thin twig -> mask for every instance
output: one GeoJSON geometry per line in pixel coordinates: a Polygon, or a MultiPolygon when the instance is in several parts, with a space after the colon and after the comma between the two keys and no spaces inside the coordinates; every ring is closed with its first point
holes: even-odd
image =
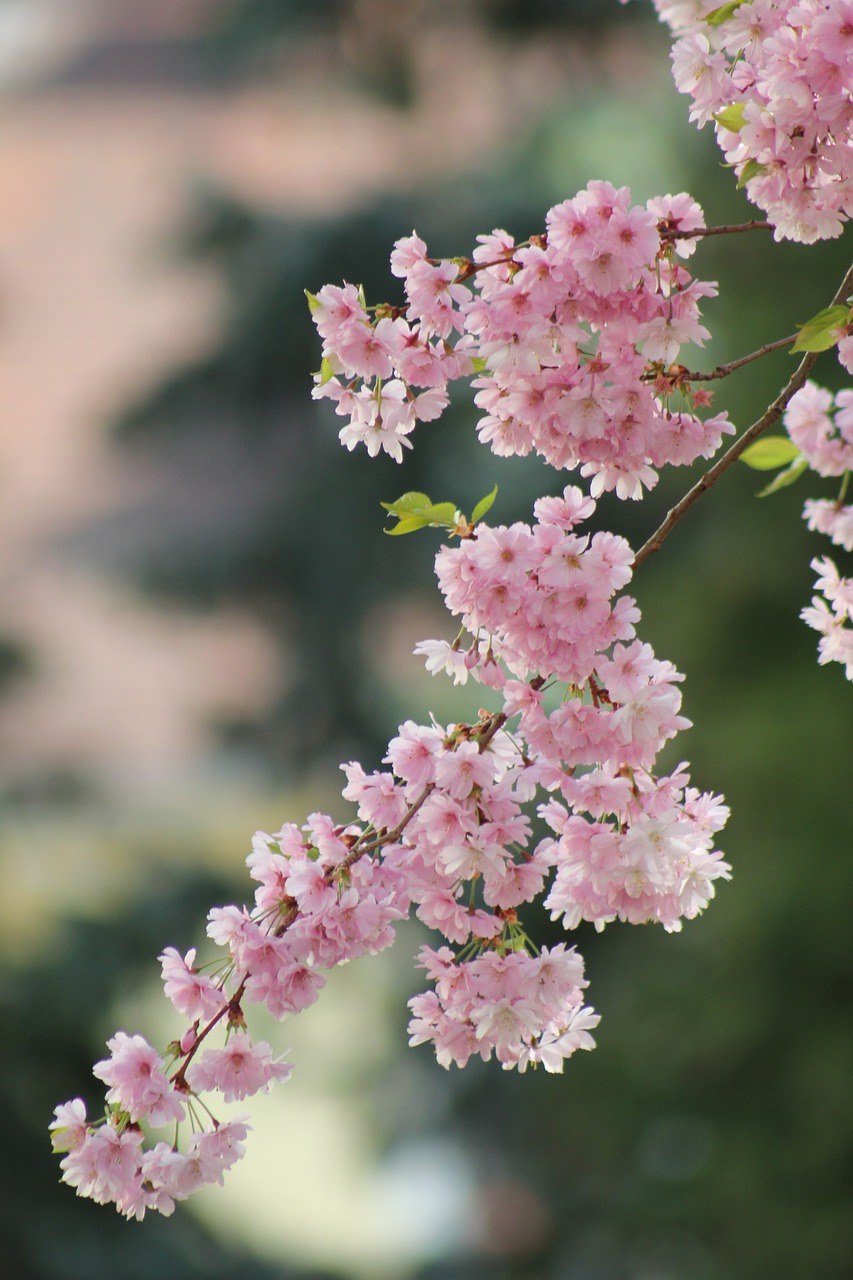
{"type": "Polygon", "coordinates": [[[752,353],[716,367],[713,371],[705,373],[686,371],[681,375],[681,379],[689,382],[702,381],[709,381],[723,378],[738,369],[756,360],[773,351],[780,349],[793,343],[799,335],[795,334],[764,345],[752,353]]]}
{"type": "MultiPolygon", "coordinates": [[[[808,352],[784,388],[760,418],[741,435],[738,439],[672,509],[659,527],[637,552],[633,562],[635,570],[650,555],[658,550],[668,535],[698,498],[713,486],[719,478],[740,456],[751,442],[778,421],[794,394],[804,385],[820,353],[808,352]]],[[[830,305],[836,305],[846,298],[853,285],[853,266],[851,266],[830,305]]]]}
{"type": "Polygon", "coordinates": [[[396,841],[422,806],[435,787],[435,782],[427,784],[415,800],[408,808],[402,818],[393,829],[387,830],[366,844],[360,845],[357,841],[351,851],[339,866],[347,869],[363,856],[372,852],[385,845],[396,841]]]}
{"type": "MultiPolygon", "coordinates": [[[[420,809],[436,786],[436,782],[429,782],[407,809],[400,821],[391,829],[385,831],[366,844],[355,843],[352,849],[340,866],[347,868],[363,856],[373,852],[387,844],[396,842],[412,819],[420,809]]],[[[477,736],[478,748],[481,753],[486,750],[494,737],[507,721],[507,715],[502,712],[490,715],[485,723],[482,732],[477,736]]]]}
{"type": "Polygon", "coordinates": [[[514,246],[511,252],[494,260],[483,262],[477,262],[473,260],[467,260],[465,266],[461,268],[453,283],[459,283],[480,272],[490,268],[510,264],[521,265],[513,262],[517,251],[527,246],[528,242],[523,242],[514,246]]]}
{"type": "Polygon", "coordinates": [[[186,1085],[186,1071],[204,1040],[227,1013],[231,1013],[238,1008],[247,983],[247,978],[244,978],[231,998],[211,1019],[208,1023],[197,1035],[191,1047],[184,1056],[182,1064],[178,1070],[170,1077],[170,1081],[176,1089],[183,1090],[186,1085]]]}
{"type": "Polygon", "coordinates": [[[718,226],[699,228],[694,230],[684,231],[676,229],[668,230],[663,233],[665,238],[680,239],[687,239],[729,234],[734,234],[747,231],[760,230],[772,230],[774,225],[767,221],[754,220],[740,224],[726,224],[718,226]]]}

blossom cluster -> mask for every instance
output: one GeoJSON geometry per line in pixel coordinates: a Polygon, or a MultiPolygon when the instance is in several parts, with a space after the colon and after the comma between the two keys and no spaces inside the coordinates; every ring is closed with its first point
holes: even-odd
{"type": "MultiPolygon", "coordinates": [[[[577,1049],[591,1049],[598,1016],[585,1002],[584,960],[565,942],[539,949],[527,935],[518,910],[538,897],[569,931],[586,919],[600,928],[617,919],[678,929],[702,910],[730,869],[712,843],[728,814],[719,797],[694,790],[683,765],[667,776],[654,774],[655,759],[663,744],[689,723],[680,714],[679,674],[634,637],[640,611],[622,591],[631,577],[632,550],[622,537],[577,531],[596,505],[575,486],[558,497],[538,500],[534,525],[479,526],[436,556],[440,588],[470,638],[464,668],[501,706],[468,725],[403,724],[387,749],[386,769],[368,773],[355,761],[345,765],[344,797],[357,807],[357,821],[343,827],[321,813],[256,838],[247,862],[257,886],[252,909],[230,905],[210,911],[207,935],[224,953],[209,973],[170,947],[161,956],[165,994],[188,1025],[162,1058],[143,1037],[118,1031],[93,1073],[107,1085],[105,1117],[90,1124],[80,1098],[58,1107],[52,1128],[66,1183],[137,1218],[150,1208],[166,1213],[199,1186],[217,1180],[242,1153],[248,1117],[221,1124],[202,1095],[237,1102],[290,1076],[290,1065],[274,1059],[267,1042],[252,1042],[246,1028],[246,1008],[261,1003],[276,1019],[299,1012],[315,1002],[329,969],[390,945],[396,924],[411,909],[445,941],[420,953],[432,988],[411,1001],[410,1043],[431,1043],[440,1064],[464,1066],[473,1054],[522,1071],[533,1064],[557,1072],[577,1049]],[[147,1135],[186,1122],[190,1129],[185,1148],[147,1135]],[[225,1045],[210,1048],[210,1034],[224,1028],[225,1045]]],[[[436,661],[442,642],[427,642],[432,667],[451,669],[459,646],[445,645],[446,663],[436,661]]]]}
{"type": "MultiPolygon", "coordinates": [[[[586,1002],[585,962],[568,940],[537,945],[521,917],[537,899],[567,934],[586,921],[599,930],[616,921],[678,929],[704,909],[731,868],[714,844],[729,815],[721,797],[692,786],[686,763],[660,769],[659,754],[690,722],[682,715],[681,674],[636,635],[641,612],[626,589],[655,537],[638,554],[614,532],[586,530],[602,491],[637,499],[656,482],[658,469],[712,456],[731,427],[724,413],[702,418],[711,396],[677,359],[684,344],[705,342],[699,306],[717,287],[692,275],[686,265],[706,227],[701,208],[685,193],[633,205],[628,189],[594,182],[547,213],[543,232],[519,243],[502,229],[480,237],[471,257],[436,261],[416,233],[396,241],[390,263],[406,301],[370,307],[355,284],[327,285],[308,299],[324,348],[314,391],[346,419],[341,443],[401,459],[416,424],[441,417],[454,380],[473,378],[479,438],[501,456],[534,453],[590,482],[536,501],[532,522],[492,526],[455,514],[435,563],[439,590],[461,629],[453,642],[427,638],[416,646],[429,671],[480,684],[486,706],[470,724],[402,723],[378,769],[346,763],[343,796],[356,810],[348,824],[321,813],[256,836],[246,864],[256,886],[252,906],[224,905],[208,913],[209,963],[167,946],[160,958],[164,991],[183,1027],[162,1055],[140,1035],[117,1031],[93,1073],[106,1087],[104,1113],[91,1121],[81,1098],[59,1105],[51,1129],[66,1184],[132,1218],[153,1210],[166,1214],[200,1186],[221,1180],[245,1149],[249,1116],[218,1119],[214,1107],[240,1102],[288,1078],[292,1067],[247,1030],[252,1005],[282,1020],[315,1003],[331,969],[390,946],[398,923],[412,913],[439,937],[418,955],[429,987],[410,1001],[409,1043],[430,1045],[442,1067],[495,1058],[504,1069],[559,1071],[574,1052],[593,1048],[598,1015],[586,1002]]],[[[807,240],[837,234],[850,209],[850,40],[853,0],[763,0],[726,6],[710,25],[704,0],[655,0],[680,37],[674,55],[677,82],[694,97],[694,119],[715,119],[730,162],[782,235],[807,240]]],[[[853,391],[829,395],[809,383],[789,402],[784,422],[803,461],[824,476],[847,477],[853,462],[853,391]]],[[[814,561],[820,593],[802,616],[821,632],[820,661],[842,660],[853,675],[853,584],[826,558],[814,561]]],[[[853,509],[838,502],[808,502],[805,517],[840,546],[853,548],[853,509]]],[[[837,334],[842,363],[851,360],[849,322],[837,334]]]]}
{"type": "Polygon", "coordinates": [[[817,594],[813,597],[811,606],[804,608],[800,615],[804,621],[821,635],[818,647],[818,660],[822,665],[834,660],[844,665],[847,679],[853,680],[853,602],[853,578],[841,578],[834,562],[827,557],[813,559],[811,565],[818,575],[816,583],[817,594]]]}
{"type": "Polygon", "coordinates": [[[162,1056],[141,1036],[118,1031],[108,1042],[111,1056],[95,1064],[93,1074],[108,1086],[104,1119],[90,1125],[81,1098],[58,1107],[52,1127],[54,1149],[63,1153],[63,1179],[81,1194],[116,1206],[125,1216],[142,1218],[148,1208],[171,1214],[175,1204],[208,1182],[222,1182],[223,1173],[244,1153],[248,1116],[219,1122],[202,1095],[218,1095],[224,1103],[238,1102],[290,1077],[290,1064],[274,1059],[268,1042],[250,1040],[242,1006],[260,1002],[277,1019],[312,1005],[325,982],[323,970],[386,947],[393,939],[393,923],[406,913],[398,904],[400,876],[391,867],[353,853],[356,835],[336,827],[326,815],[312,814],[302,830],[290,823],[273,836],[257,833],[247,861],[252,878],[258,882],[253,910],[230,905],[210,911],[207,935],[227,953],[213,964],[213,975],[195,966],[195,949],[182,956],[171,946],[160,956],[165,996],[188,1025],[162,1056]],[[185,1150],[162,1139],[147,1146],[145,1132],[186,1123],[191,1127],[185,1150]],[[209,1047],[209,1034],[222,1025],[226,1040],[221,1048],[209,1047]]]}
{"type": "MultiPolygon", "coordinates": [[[[790,437],[810,469],[827,478],[842,477],[841,493],[837,499],[807,499],[803,514],[810,529],[827,535],[835,545],[853,552],[853,505],[844,501],[844,495],[853,466],[853,389],[841,390],[834,395],[810,381],[790,401],[783,420],[790,437]]],[[[853,579],[842,577],[832,559],[822,557],[811,562],[818,575],[813,603],[801,612],[802,619],[820,633],[819,660],[821,664],[836,660],[844,665],[848,679],[853,679],[853,630],[850,626],[853,601],[853,579]]]]}
{"type": "Polygon", "coordinates": [[[436,419],[448,404],[447,384],[474,372],[479,438],[501,456],[540,453],[554,468],[577,469],[592,480],[592,495],[611,489],[621,498],[637,498],[655,483],[661,465],[686,465],[716,452],[723,434],[733,430],[724,413],[703,419],[694,411],[709,404],[709,394],[667,376],[684,343],[703,344],[709,333],[700,322],[700,300],[716,295],[716,285],[693,278],[684,263],[696,248],[693,236],[705,226],[701,208],[687,195],[665,196],[634,206],[627,188],[596,181],[548,212],[544,232],[520,244],[502,229],[480,237],[471,259],[434,260],[416,233],[397,241],[391,257],[391,271],[402,279],[407,305],[369,307],[355,285],[325,286],[308,300],[323,343],[323,365],[316,379],[315,397],[332,399],[337,413],[349,420],[339,436],[349,450],[363,443],[374,457],[382,449],[400,462],[416,422],[436,419]]]}
{"type": "MultiPolygon", "coordinates": [[[[436,988],[412,1001],[411,1043],[433,1042],[439,1062],[464,1065],[472,1053],[497,1057],[507,1068],[540,1061],[550,1071],[586,1040],[594,1014],[581,1006],[583,983],[579,957],[560,950],[531,955],[518,908],[542,894],[550,913],[570,930],[586,919],[600,928],[612,921],[657,922],[674,931],[705,906],[729,868],[712,844],[728,813],[720,798],[691,789],[684,765],[662,778],[652,772],[661,746],[689,723],[681,715],[680,674],[634,637],[640,614],[631,597],[616,595],[630,580],[633,554],[625,540],[601,531],[591,536],[574,531],[596,505],[575,486],[559,497],[538,500],[534,525],[482,526],[436,556],[437,577],[450,612],[460,617],[470,642],[462,657],[465,672],[501,696],[501,710],[475,728],[402,725],[385,758],[391,770],[366,775],[359,765],[348,764],[345,796],[357,804],[362,823],[397,830],[409,813],[403,838],[382,855],[407,873],[407,889],[419,918],[462,951],[425,949],[422,961],[436,988]],[[536,815],[551,833],[534,842],[528,808],[541,795],[536,815]]],[[[436,641],[421,643],[431,670],[458,670],[459,639],[452,645],[436,641]]]]}
{"type": "Polygon", "coordinates": [[[721,6],[714,0],[654,0],[657,11],[678,37],[672,50],[673,73],[678,89],[692,98],[690,118],[701,126],[713,120],[721,148],[750,199],[766,213],[778,239],[787,238],[807,243],[838,235],[853,210],[853,0],[754,0],[721,6]]]}
{"type": "Polygon", "coordinates": [[[624,539],[602,531],[590,537],[574,530],[593,511],[594,502],[572,486],[560,498],[542,499],[536,504],[537,524],[493,528],[440,553],[435,566],[448,607],[472,634],[488,633],[477,642],[478,661],[471,671],[502,691],[505,715],[518,715],[518,731],[533,779],[554,797],[538,811],[558,839],[547,838],[535,852],[556,868],[546,905],[571,929],[584,919],[600,926],[617,918],[635,923],[655,920],[672,930],[697,913],[713,894],[713,880],[729,871],[711,846],[728,813],[717,797],[697,795],[681,765],[671,777],[654,777],[654,762],[664,744],[690,723],[681,715],[680,674],[634,636],[640,613],[631,597],[617,594],[631,578],[632,551],[624,539]],[[546,669],[566,693],[554,707],[552,691],[532,674],[546,669]]]}

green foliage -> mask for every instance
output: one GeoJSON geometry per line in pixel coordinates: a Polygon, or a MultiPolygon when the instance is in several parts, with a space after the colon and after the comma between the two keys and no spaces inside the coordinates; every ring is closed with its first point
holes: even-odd
{"type": "Polygon", "coordinates": [[[716,113],[714,118],[722,127],[733,132],[739,132],[745,121],[745,102],[737,102],[716,113]]]}
{"type": "Polygon", "coordinates": [[[787,465],[799,458],[799,451],[788,436],[769,436],[765,435],[756,440],[747,447],[740,456],[740,460],[750,467],[757,470],[770,470],[787,465]]]}
{"type": "Polygon", "coordinates": [[[731,0],[724,4],[704,15],[704,21],[712,26],[719,26],[726,22],[741,6],[745,0],[731,0]]]}
{"type": "Polygon", "coordinates": [[[399,535],[409,533],[425,527],[443,527],[454,530],[462,515],[451,501],[436,504],[425,494],[417,492],[408,492],[395,502],[379,504],[398,519],[397,525],[384,531],[391,535],[399,535]]]}
{"type": "Polygon", "coordinates": [[[807,460],[798,456],[787,468],[779,473],[766,487],[759,491],[757,496],[761,498],[771,495],[794,484],[809,468],[807,460]]]}
{"type": "Polygon", "coordinates": [[[821,352],[829,349],[837,343],[837,330],[851,322],[853,315],[849,306],[835,305],[823,309],[808,321],[799,326],[799,335],[791,349],[792,353],[805,352],[821,352]]]}
{"type": "Polygon", "coordinates": [[[491,491],[476,503],[470,521],[466,521],[461,511],[451,502],[433,503],[426,493],[408,492],[392,503],[381,502],[381,506],[398,520],[397,524],[384,532],[391,535],[405,534],[427,527],[443,527],[465,534],[465,526],[473,527],[485,516],[494,503],[498,490],[497,483],[491,491]]]}
{"type": "Polygon", "coordinates": [[[492,490],[479,501],[474,507],[471,518],[471,524],[476,525],[488,512],[491,508],[497,496],[498,490],[498,486],[496,483],[492,490]]]}
{"type": "Polygon", "coordinates": [[[736,185],[739,190],[745,187],[748,182],[766,172],[766,166],[754,159],[749,159],[743,166],[736,185]]]}

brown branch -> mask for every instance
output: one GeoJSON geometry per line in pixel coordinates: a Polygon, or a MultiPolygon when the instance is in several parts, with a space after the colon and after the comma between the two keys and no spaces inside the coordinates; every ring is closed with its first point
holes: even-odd
{"type": "Polygon", "coordinates": [[[420,809],[435,787],[436,783],[432,782],[427,784],[415,800],[406,811],[403,817],[394,828],[387,830],[365,845],[360,845],[357,841],[351,851],[339,866],[346,869],[363,856],[373,852],[387,844],[395,842],[403,832],[408,824],[420,809]]]}
{"type": "Polygon", "coordinates": [[[227,1013],[233,1013],[235,1009],[239,1008],[239,1002],[245,990],[247,978],[244,978],[230,1000],[214,1015],[206,1026],[198,1034],[191,1047],[185,1055],[181,1066],[169,1079],[175,1088],[183,1091],[186,1087],[186,1071],[204,1040],[227,1013]]]}
{"type": "Polygon", "coordinates": [[[717,366],[713,371],[705,373],[686,371],[681,375],[682,379],[689,382],[714,380],[726,377],[731,373],[773,351],[780,349],[793,343],[799,335],[795,334],[764,345],[755,351],[728,363],[717,366]]]}
{"type": "MultiPolygon", "coordinates": [[[[804,385],[820,353],[810,351],[804,357],[784,388],[759,419],[742,434],[739,438],[700,479],[670,511],[662,523],[635,555],[633,565],[635,569],[650,555],[658,550],[669,534],[699,497],[711,488],[719,478],[740,456],[751,442],[778,421],[794,394],[804,385]]],[[[837,305],[846,298],[853,285],[853,266],[851,266],[830,305],[837,305]]]]}
{"type": "Polygon", "coordinates": [[[478,746],[480,753],[483,753],[488,747],[494,737],[506,722],[507,718],[506,714],[502,713],[492,714],[489,722],[480,736],[478,740],[478,746]]]}
{"type": "Polygon", "coordinates": [[[676,228],[663,230],[662,234],[665,239],[688,239],[738,233],[747,231],[760,230],[772,230],[774,225],[767,221],[754,220],[743,224],[725,224],[720,226],[700,228],[688,231],[681,231],[676,228]]]}
{"type": "Polygon", "coordinates": [[[526,242],[522,242],[514,247],[510,253],[494,260],[480,263],[473,260],[466,260],[465,266],[461,268],[453,283],[460,283],[481,271],[497,266],[513,264],[515,253],[520,249],[526,247],[526,242]]]}
{"type": "MultiPolygon", "coordinates": [[[[357,841],[350,853],[340,866],[346,868],[365,855],[373,852],[387,844],[393,843],[397,841],[411,820],[420,809],[435,788],[435,782],[429,782],[415,799],[395,827],[382,833],[366,844],[362,845],[357,841]]],[[[494,737],[507,720],[506,714],[502,712],[491,714],[483,724],[483,729],[478,739],[478,746],[480,753],[486,750],[494,737]]]]}

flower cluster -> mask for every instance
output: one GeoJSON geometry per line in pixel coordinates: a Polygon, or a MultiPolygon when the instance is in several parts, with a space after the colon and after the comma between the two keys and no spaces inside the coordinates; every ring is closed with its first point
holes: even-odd
{"type": "Polygon", "coordinates": [[[325,981],[322,970],[386,947],[393,940],[393,924],[406,913],[398,904],[400,875],[387,865],[360,857],[355,833],[335,827],[330,818],[314,813],[302,831],[291,823],[274,836],[258,833],[248,860],[249,872],[258,883],[253,911],[231,905],[210,911],[207,934],[228,954],[215,964],[216,978],[195,967],[195,950],[183,957],[172,947],[160,956],[165,995],[189,1025],[162,1057],[143,1037],[119,1031],[109,1041],[110,1057],[95,1064],[94,1075],[107,1085],[105,1116],[95,1124],[87,1123],[85,1106],[80,1098],[58,1107],[52,1129],[54,1149],[63,1153],[63,1180],[100,1203],[111,1202],[126,1216],[142,1218],[148,1208],[171,1214],[175,1204],[206,1183],[222,1181],[223,1172],[243,1154],[247,1116],[219,1123],[202,1094],[218,1094],[225,1103],[240,1101],[290,1077],[291,1065],[273,1058],[269,1043],[249,1039],[242,1005],[261,1003],[278,1019],[311,1005],[325,981]],[[148,1131],[189,1123],[190,1131],[185,1151],[161,1139],[148,1147],[143,1122],[148,1131]],[[208,1035],[220,1025],[227,1029],[224,1046],[209,1048],[208,1035]]]}
{"type": "Polygon", "coordinates": [[[559,839],[541,842],[535,853],[557,869],[546,905],[572,929],[584,918],[600,925],[617,918],[637,923],[656,920],[675,930],[713,895],[712,881],[729,870],[710,846],[728,814],[717,798],[697,795],[680,765],[673,777],[656,778],[651,771],[662,745],[690,723],[681,716],[680,673],[634,637],[640,613],[631,597],[615,595],[631,578],[632,553],[625,540],[609,533],[579,534],[574,528],[593,511],[594,503],[572,486],[560,498],[542,499],[536,504],[537,524],[488,529],[453,550],[444,548],[436,559],[439,582],[449,607],[478,639],[472,673],[502,690],[505,715],[518,715],[518,731],[530,774],[541,787],[560,796],[570,808],[553,798],[538,811],[559,839]],[[553,694],[534,673],[548,672],[552,681],[565,685],[565,695],[553,706],[553,694]],[[495,656],[510,674],[503,680],[495,656]]]}
{"type": "Polygon", "coordinates": [[[435,260],[428,257],[426,244],[415,234],[398,241],[391,256],[391,271],[403,281],[407,305],[368,307],[355,285],[327,286],[308,298],[323,345],[323,364],[316,380],[314,397],[329,398],[348,422],[339,435],[349,449],[362,442],[373,456],[382,449],[400,461],[416,423],[437,418],[448,404],[447,383],[475,372],[479,438],[500,456],[537,452],[556,468],[577,469],[592,480],[592,495],[611,489],[621,498],[636,498],[655,483],[661,465],[685,465],[716,452],[723,434],[733,430],[723,413],[703,420],[694,411],[710,403],[710,395],[668,375],[684,343],[702,344],[709,333],[700,322],[700,299],[716,295],[716,285],[693,278],[683,262],[696,249],[692,236],[705,226],[701,208],[686,194],[655,198],[643,206],[632,205],[629,190],[598,181],[547,212],[545,232],[519,244],[504,230],[481,236],[471,259],[435,260]]]}
{"type": "Polygon", "coordinates": [[[678,37],[672,52],[674,79],[679,90],[693,98],[689,117],[700,125],[714,120],[719,144],[751,200],[767,214],[777,237],[807,242],[838,236],[853,211],[853,0],[752,0],[720,6],[713,0],[654,0],[656,9],[678,37]]]}
{"type": "MultiPolygon", "coordinates": [[[[442,1067],[495,1058],[504,1069],[560,1071],[573,1052],[591,1049],[598,1015],[585,1003],[584,960],[566,941],[537,946],[520,917],[536,899],[565,930],[620,921],[677,929],[702,911],[731,870],[714,843],[729,814],[721,797],[692,787],[685,763],[658,773],[659,752],[683,729],[679,672],[636,636],[641,613],[626,591],[634,570],[713,475],[709,472],[636,555],[622,536],[583,530],[602,491],[639,499],[665,464],[684,465],[714,454],[731,426],[723,413],[702,419],[711,395],[694,387],[764,353],[698,376],[676,362],[683,344],[705,342],[699,303],[717,291],[685,266],[706,229],[702,210],[686,193],[632,205],[628,189],[594,182],[547,213],[544,231],[519,244],[502,229],[480,237],[471,258],[433,260],[416,233],[397,241],[390,260],[406,302],[370,307],[355,285],[326,286],[308,299],[324,348],[314,391],[346,419],[341,442],[401,460],[416,424],[444,413],[451,381],[473,377],[479,437],[499,455],[538,453],[556,468],[576,470],[591,483],[536,501],[533,522],[490,527],[480,522],[493,494],[467,519],[424,496],[410,527],[444,523],[456,540],[435,557],[439,589],[461,627],[456,640],[419,642],[428,670],[479,683],[489,704],[471,724],[402,723],[378,770],[345,763],[344,798],[356,807],[356,820],[343,825],[321,812],[256,837],[246,863],[256,886],[253,905],[214,907],[206,930],[219,955],[207,965],[168,946],[160,957],[165,995],[183,1022],[182,1033],[160,1054],[141,1036],[117,1031],[93,1074],[107,1087],[103,1115],[91,1121],[81,1098],[58,1106],[51,1128],[65,1183],[130,1217],[172,1212],[176,1202],[223,1175],[244,1153],[248,1116],[217,1120],[212,1106],[240,1102],[290,1077],[291,1067],[248,1033],[247,1011],[258,1004],[279,1020],[313,1005],[333,968],[390,946],[398,923],[412,912],[441,938],[419,952],[430,986],[411,1000],[410,1044],[430,1043],[442,1067]]],[[[754,0],[711,8],[705,0],[654,0],[679,37],[673,56],[677,85],[693,97],[692,118],[715,121],[728,160],[782,235],[806,241],[838,234],[851,209],[853,0],[754,0]]],[[[798,453],[791,474],[809,465],[824,477],[844,477],[838,501],[806,503],[808,524],[853,550],[853,507],[844,505],[844,486],[853,466],[853,390],[833,396],[808,382],[788,403],[784,422],[798,453]]],[[[801,616],[821,633],[820,662],[841,661],[853,679],[853,586],[827,558],[813,561],[819,594],[801,616]]],[[[853,362],[849,314],[834,306],[828,314],[843,365],[853,362]]]]}
{"type": "Polygon", "coordinates": [[[101,1204],[112,1203],[126,1216],[141,1219],[147,1209],[155,1209],[168,1216],[173,1212],[176,1201],[185,1199],[205,1184],[222,1183],[224,1172],[243,1156],[249,1127],[244,1116],[218,1125],[212,1130],[194,1132],[185,1153],[162,1141],[145,1151],[143,1131],[135,1124],[102,1123],[94,1127],[87,1122],[85,1105],[79,1098],[57,1107],[51,1127],[54,1151],[66,1153],[61,1161],[63,1180],[83,1195],[101,1204]]]}
{"type": "MultiPolygon", "coordinates": [[[[671,776],[655,776],[655,758],[665,742],[689,723],[680,715],[679,674],[634,637],[639,613],[632,598],[618,594],[630,579],[633,553],[622,537],[577,531],[596,503],[571,486],[559,497],[538,500],[535,524],[469,528],[456,547],[443,547],[435,562],[442,593],[470,636],[463,667],[502,703],[470,725],[402,724],[378,772],[347,763],[344,797],[357,807],[357,821],[343,827],[321,813],[256,838],[247,862],[257,886],[252,909],[230,905],[210,911],[207,934],[225,953],[208,973],[171,947],[160,956],[165,994],[188,1025],[163,1058],[140,1036],[118,1031],[93,1073],[107,1085],[105,1117],[90,1125],[80,1098],[58,1108],[52,1128],[66,1183],[137,1218],[150,1208],[165,1213],[203,1183],[217,1180],[242,1152],[247,1117],[220,1124],[202,1094],[238,1102],[290,1076],[290,1067],[246,1031],[246,1008],[261,1003],[277,1019],[313,1004],[330,968],[390,945],[396,924],[413,906],[420,920],[443,935],[444,945],[420,952],[432,989],[412,1000],[411,1044],[432,1043],[440,1064],[464,1066],[473,1054],[522,1071],[532,1064],[557,1072],[577,1049],[591,1049],[598,1016],[584,1003],[585,977],[581,955],[563,942],[540,950],[527,936],[518,909],[539,897],[562,924],[657,921],[672,931],[701,911],[730,870],[712,844],[728,813],[718,797],[693,790],[682,765],[671,776]],[[184,1149],[146,1134],[186,1123],[191,1127],[184,1149]],[[219,1026],[226,1031],[224,1046],[212,1048],[208,1037],[219,1026]]],[[[424,642],[432,666],[453,668],[458,642],[437,662],[439,642],[424,642]]]]}
{"type": "MultiPolygon", "coordinates": [[[[823,477],[846,477],[853,468],[853,390],[842,390],[833,398],[833,394],[810,381],[791,399],[783,420],[789,435],[809,467],[823,477]]],[[[810,529],[827,535],[835,544],[853,552],[853,505],[845,504],[842,497],[837,500],[806,500],[804,515],[810,529]]]]}
{"type": "MultiPolygon", "coordinates": [[[[842,390],[835,395],[809,381],[792,398],[785,412],[783,421],[791,439],[810,468],[825,478],[842,477],[841,493],[837,499],[807,499],[803,514],[810,529],[826,535],[838,546],[853,552],[853,505],[843,501],[853,464],[853,390],[842,390]]],[[[810,607],[803,610],[800,616],[822,636],[819,646],[819,662],[838,661],[845,665],[847,678],[853,680],[853,633],[847,625],[850,619],[851,580],[840,577],[834,561],[825,557],[811,561],[818,574],[817,592],[810,607]]]]}
{"type": "Polygon", "coordinates": [[[834,660],[844,665],[847,679],[853,680],[853,622],[853,578],[841,578],[834,562],[827,557],[813,559],[811,565],[818,575],[816,587],[819,594],[813,597],[811,606],[803,609],[800,615],[804,621],[821,635],[818,647],[818,660],[822,665],[834,660]]]}
{"type": "MultiPolygon", "coordinates": [[[[661,746],[688,723],[680,714],[679,673],[633,637],[639,612],[629,596],[614,597],[631,577],[632,551],[624,540],[608,533],[582,534],[573,531],[596,507],[577,487],[568,487],[562,497],[539,500],[536,525],[482,527],[436,557],[437,576],[449,610],[461,618],[471,646],[444,645],[447,669],[453,672],[461,655],[466,673],[502,695],[501,711],[472,728],[402,725],[385,758],[391,770],[368,775],[356,764],[347,765],[347,796],[369,829],[406,826],[399,843],[386,847],[383,859],[403,871],[418,917],[462,951],[425,949],[422,962],[436,989],[412,1000],[411,1043],[433,1042],[440,1063],[464,1065],[472,1053],[497,1057],[506,1069],[540,1061],[548,1071],[561,1069],[563,1057],[588,1042],[595,1015],[582,1007],[582,964],[577,954],[560,949],[534,954],[518,916],[519,907],[544,893],[546,907],[570,929],[587,919],[600,928],[610,921],[659,922],[672,931],[699,912],[713,895],[714,881],[730,872],[712,841],[728,815],[719,798],[691,789],[682,765],[668,778],[651,772],[661,746]],[[541,791],[551,796],[536,812],[552,833],[535,842],[525,809],[541,791]]],[[[419,644],[433,671],[441,669],[439,641],[419,644]]]]}
{"type": "Polygon", "coordinates": [[[562,1072],[563,1062],[579,1048],[592,1049],[595,1044],[590,1032],[600,1020],[592,1009],[582,1005],[583,963],[575,949],[560,943],[533,956],[524,951],[486,951],[465,963],[458,963],[450,949],[422,948],[420,962],[434,984],[434,990],[411,1000],[410,1045],[433,1042],[440,1065],[464,1065],[475,1052],[487,1059],[492,1050],[505,1067],[515,1067],[523,1073],[527,1066],[540,1064],[549,1072],[562,1072]]]}

